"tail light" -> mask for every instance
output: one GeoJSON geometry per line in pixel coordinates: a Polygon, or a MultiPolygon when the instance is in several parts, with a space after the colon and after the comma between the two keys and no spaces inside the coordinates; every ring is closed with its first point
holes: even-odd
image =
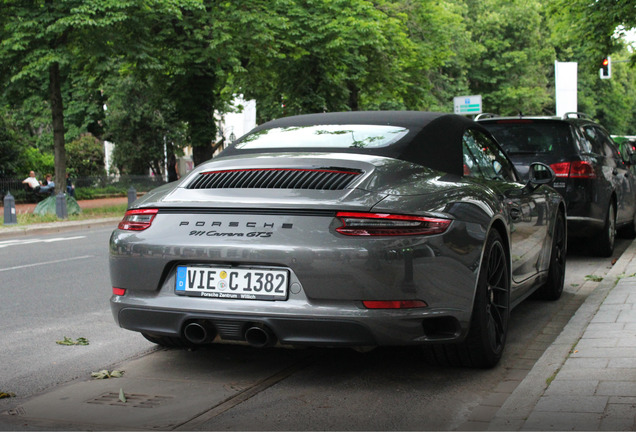
{"type": "Polygon", "coordinates": [[[126,289],[119,288],[113,287],[112,289],[113,295],[117,296],[121,296],[125,295],[126,291],[126,289]]]}
{"type": "Polygon", "coordinates": [[[564,162],[552,164],[550,166],[558,178],[586,178],[591,179],[596,178],[596,174],[593,165],[586,161],[574,161],[572,162],[564,162]]]}
{"type": "Polygon", "coordinates": [[[118,228],[122,230],[128,230],[139,231],[144,230],[150,227],[159,209],[134,209],[126,212],[121,222],[119,223],[118,228]]]}
{"type": "Polygon", "coordinates": [[[335,215],[343,224],[335,230],[341,234],[352,236],[396,236],[419,235],[431,235],[443,233],[451,223],[450,219],[376,213],[350,212],[339,212],[335,215]]]}

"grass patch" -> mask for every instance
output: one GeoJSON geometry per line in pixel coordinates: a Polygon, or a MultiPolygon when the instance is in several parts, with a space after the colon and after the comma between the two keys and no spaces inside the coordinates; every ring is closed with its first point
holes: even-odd
{"type": "MultiPolygon", "coordinates": [[[[78,221],[83,220],[116,217],[123,217],[124,214],[127,208],[127,204],[116,205],[103,207],[82,209],[81,213],[77,215],[70,215],[64,220],[73,221],[78,221]]],[[[17,216],[17,225],[0,225],[0,231],[4,228],[25,226],[44,223],[57,222],[61,220],[57,218],[57,216],[52,214],[42,215],[35,215],[31,213],[19,213],[17,216]]]]}

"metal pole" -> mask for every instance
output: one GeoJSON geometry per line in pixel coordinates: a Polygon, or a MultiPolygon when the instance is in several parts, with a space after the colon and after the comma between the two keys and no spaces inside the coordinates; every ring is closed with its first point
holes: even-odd
{"type": "Polygon", "coordinates": [[[4,224],[7,225],[13,224],[17,224],[17,218],[15,204],[15,198],[11,195],[9,190],[3,200],[4,210],[4,224]]]}
{"type": "Polygon", "coordinates": [[[66,195],[66,194],[61,192],[56,195],[56,214],[59,219],[64,219],[68,218],[66,195]]]}
{"type": "Polygon", "coordinates": [[[130,207],[137,198],[136,193],[136,189],[132,186],[131,186],[128,191],[128,206],[130,207]]]}

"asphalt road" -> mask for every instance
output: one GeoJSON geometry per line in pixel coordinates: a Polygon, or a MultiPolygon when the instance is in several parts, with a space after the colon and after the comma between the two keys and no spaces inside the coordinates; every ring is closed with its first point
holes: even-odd
{"type": "Polygon", "coordinates": [[[0,240],[0,290],[2,299],[0,303],[0,329],[2,336],[0,342],[0,391],[15,393],[19,398],[26,397],[56,385],[108,367],[114,363],[150,351],[155,347],[133,333],[121,329],[114,325],[108,304],[111,291],[107,265],[107,243],[111,227],[50,235],[20,237],[0,240]],[[89,346],[66,346],[55,343],[67,337],[76,340],[82,337],[88,339],[89,346]]]}
{"type": "Polygon", "coordinates": [[[564,296],[557,302],[526,301],[513,311],[505,355],[498,367],[488,370],[455,369],[427,366],[417,351],[410,349],[380,349],[367,353],[358,353],[348,349],[260,350],[237,346],[216,346],[193,351],[157,349],[138,334],[120,329],[113,322],[108,303],[111,291],[107,263],[107,243],[111,228],[0,240],[0,333],[0,391],[16,393],[16,398],[0,399],[0,412],[12,409],[39,393],[46,393],[63,382],[88,380],[91,372],[126,365],[134,370],[136,357],[143,361],[144,374],[158,373],[167,386],[190,386],[173,392],[192,396],[192,415],[184,408],[180,429],[275,430],[407,430],[411,429],[455,430],[478,415],[487,415],[495,395],[506,395],[506,389],[523,377],[553,340],[594,287],[593,276],[603,277],[630,242],[620,239],[614,258],[593,258],[577,245],[569,252],[564,296]],[[218,393],[218,405],[208,406],[204,417],[195,402],[204,396],[203,392],[218,393]],[[88,338],[88,346],[62,346],[55,342],[65,338],[88,338]]]}

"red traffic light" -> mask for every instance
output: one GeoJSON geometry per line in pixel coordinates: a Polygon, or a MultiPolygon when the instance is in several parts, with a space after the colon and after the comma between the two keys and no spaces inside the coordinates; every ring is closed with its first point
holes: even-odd
{"type": "Polygon", "coordinates": [[[611,59],[610,57],[606,57],[602,59],[601,65],[599,73],[601,79],[607,79],[611,78],[611,59]]]}

